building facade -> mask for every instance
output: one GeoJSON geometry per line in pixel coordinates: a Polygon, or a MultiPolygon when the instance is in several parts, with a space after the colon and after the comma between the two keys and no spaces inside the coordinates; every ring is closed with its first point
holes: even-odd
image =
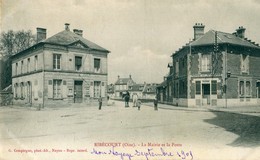
{"type": "Polygon", "coordinates": [[[120,78],[120,76],[118,76],[118,78],[114,85],[114,90],[115,96],[114,98],[118,99],[122,99],[124,95],[125,93],[126,95],[126,91],[128,91],[130,85],[131,87],[134,83],[135,85],[135,83],[132,78],[130,74],[129,77],[130,78],[120,78]]]}
{"type": "Polygon", "coordinates": [[[14,97],[14,103],[21,104],[50,106],[56,104],[60,105],[70,103],[83,103],[90,104],[96,102],[99,96],[106,97],[107,91],[106,92],[107,80],[107,56],[109,51],[84,38],[83,37],[83,31],[76,29],[70,32],[69,24],[65,23],[65,30],[58,33],[46,40],[46,29],[42,28],[37,28],[37,44],[17,54],[12,57],[12,81],[14,97]]]}
{"type": "Polygon", "coordinates": [[[260,62],[260,49],[259,45],[245,38],[245,28],[240,27],[232,34],[219,31],[211,30],[205,33],[204,32],[204,25],[198,22],[194,27],[194,40],[186,44],[172,55],[173,73],[170,77],[170,80],[173,85],[172,89],[172,104],[175,105],[192,107],[197,106],[221,106],[225,107],[232,106],[242,106],[255,105],[260,103],[259,95],[260,91],[260,71],[257,66],[260,62]]]}

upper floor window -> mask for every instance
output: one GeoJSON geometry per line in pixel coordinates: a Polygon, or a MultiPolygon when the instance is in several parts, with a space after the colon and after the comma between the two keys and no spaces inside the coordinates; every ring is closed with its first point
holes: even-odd
{"type": "Polygon", "coordinates": [[[38,68],[38,58],[37,54],[34,58],[35,60],[35,64],[34,62],[35,66],[34,64],[35,72],[38,68]]]}
{"type": "Polygon", "coordinates": [[[249,70],[249,56],[244,54],[241,54],[241,71],[244,72],[248,72],[249,70]]]}
{"type": "Polygon", "coordinates": [[[27,72],[30,72],[30,58],[28,58],[27,61],[27,72]]]}
{"type": "Polygon", "coordinates": [[[179,71],[179,62],[177,60],[175,64],[176,75],[178,75],[179,71]]]}
{"type": "Polygon", "coordinates": [[[100,59],[98,58],[94,58],[94,68],[95,72],[100,72],[100,59]]]}
{"type": "Polygon", "coordinates": [[[200,71],[205,72],[207,72],[211,70],[211,55],[209,54],[202,54],[201,57],[201,62],[200,71]]]}
{"type": "Polygon", "coordinates": [[[75,69],[76,71],[80,71],[82,66],[82,57],[78,56],[75,56],[75,69]]]}
{"type": "Polygon", "coordinates": [[[53,69],[61,69],[61,54],[53,54],[53,69]]]}
{"type": "Polygon", "coordinates": [[[21,62],[21,75],[23,72],[23,59],[21,62]]]}
{"type": "Polygon", "coordinates": [[[18,74],[18,63],[16,63],[15,68],[15,72],[17,76],[18,74]]]}

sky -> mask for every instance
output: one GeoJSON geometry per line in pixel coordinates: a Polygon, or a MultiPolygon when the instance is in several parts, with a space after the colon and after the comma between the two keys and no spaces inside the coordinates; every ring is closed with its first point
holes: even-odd
{"type": "Polygon", "coordinates": [[[195,23],[204,23],[206,32],[212,29],[225,32],[232,33],[240,26],[246,28],[245,36],[260,44],[260,0],[175,0],[0,0],[1,8],[0,27],[1,31],[14,30],[31,30],[36,33],[36,27],[42,27],[47,29],[47,38],[63,30],[65,23],[70,23],[70,29],[82,29],[85,38],[107,49],[111,52],[108,57],[108,83],[114,83],[117,79],[118,75],[123,78],[127,78],[130,74],[133,80],[138,83],[161,83],[164,76],[170,71],[167,67],[168,63],[172,61],[171,56],[174,52],[193,39],[193,27],[195,23]]]}

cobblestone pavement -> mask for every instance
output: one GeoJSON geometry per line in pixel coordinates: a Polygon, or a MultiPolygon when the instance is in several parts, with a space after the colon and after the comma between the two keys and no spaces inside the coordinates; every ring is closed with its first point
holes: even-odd
{"type": "Polygon", "coordinates": [[[98,106],[86,106],[82,104],[74,104],[70,106],[51,107],[47,107],[39,111],[34,108],[14,106],[10,107],[0,107],[0,127],[1,131],[0,142],[0,159],[39,160],[52,159],[59,160],[76,160],[80,159],[87,160],[106,159],[110,160],[131,159],[135,160],[146,159],[176,159],[223,160],[260,160],[260,119],[257,112],[246,112],[229,109],[203,108],[183,108],[159,104],[159,110],[155,111],[150,103],[143,103],[140,110],[134,107],[125,108],[123,102],[109,102],[109,106],[103,106],[102,110],[98,110],[98,106]],[[119,144],[122,146],[115,147],[117,153],[108,154],[111,149],[110,143],[119,144]],[[137,152],[148,153],[148,149],[160,156],[151,156],[152,154],[145,156],[137,155],[137,152]],[[132,155],[134,157],[120,156],[119,152],[132,155]],[[162,156],[162,149],[166,152],[172,152],[172,157],[169,153],[162,156]],[[27,153],[20,153],[21,150],[27,150],[27,153]]]}

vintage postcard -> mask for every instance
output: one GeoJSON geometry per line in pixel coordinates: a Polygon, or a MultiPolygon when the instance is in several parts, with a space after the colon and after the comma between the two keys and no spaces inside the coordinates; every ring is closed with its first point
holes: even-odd
{"type": "Polygon", "coordinates": [[[260,160],[260,45],[260,0],[231,0],[227,1],[201,0],[64,0],[0,0],[0,122],[0,160],[7,160],[152,160],[260,160]]]}

